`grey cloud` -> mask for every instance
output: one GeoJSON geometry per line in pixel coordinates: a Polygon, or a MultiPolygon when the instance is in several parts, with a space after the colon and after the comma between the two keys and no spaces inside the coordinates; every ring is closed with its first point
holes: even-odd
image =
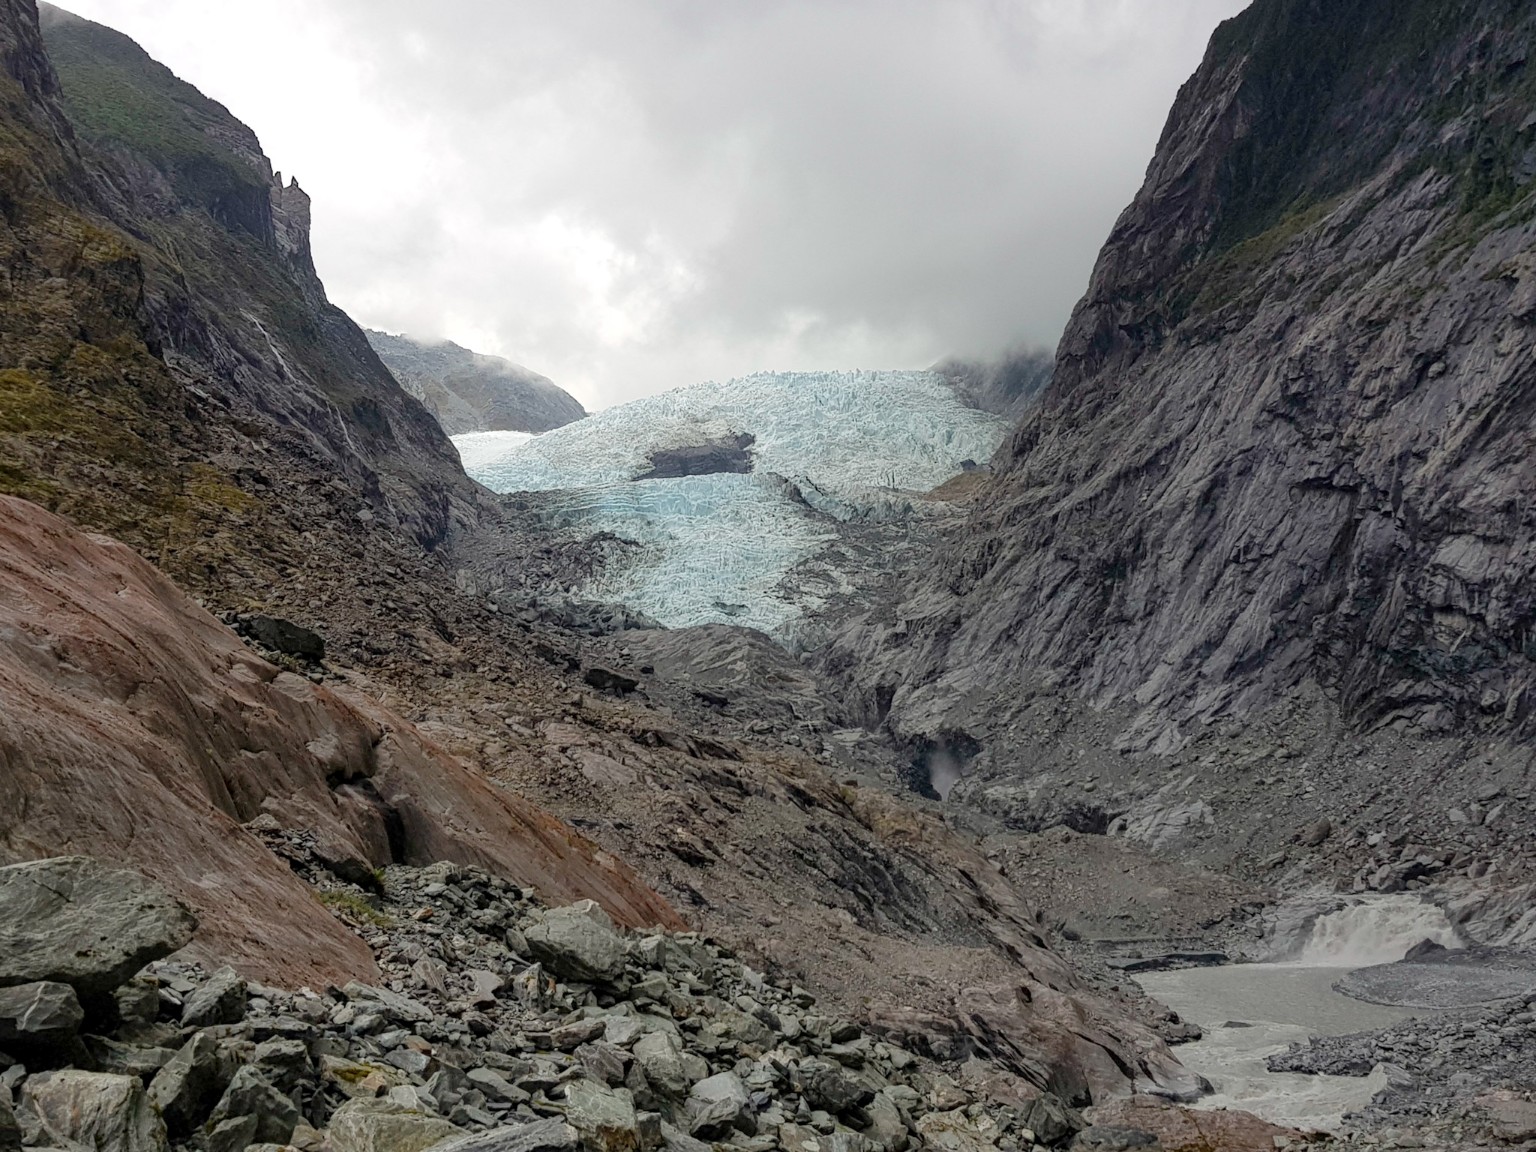
{"type": "Polygon", "coordinates": [[[432,142],[431,172],[401,171],[420,159],[381,156],[379,178],[421,184],[389,218],[317,202],[317,250],[331,294],[365,323],[486,345],[550,375],[595,406],[695,380],[779,367],[921,366],[947,355],[985,356],[1022,342],[1052,346],[1115,216],[1135,191],[1177,87],[1197,63],[1211,30],[1243,0],[749,0],[312,0],[354,65],[363,66],[369,100],[432,142]]]}

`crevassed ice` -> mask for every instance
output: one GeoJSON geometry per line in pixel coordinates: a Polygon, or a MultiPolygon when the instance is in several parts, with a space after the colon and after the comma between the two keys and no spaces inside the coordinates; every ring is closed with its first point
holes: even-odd
{"type": "Polygon", "coordinates": [[[782,586],[796,564],[815,554],[835,533],[830,521],[791,499],[769,473],[790,478],[819,506],[830,506],[816,492],[837,494],[839,509],[861,503],[860,492],[931,489],[962,470],[962,462],[988,460],[1008,428],[1007,420],[963,406],[939,374],[903,371],[838,373],[762,373],[730,381],[697,385],[626,404],[530,439],[512,441],[507,433],[478,433],[454,438],[468,473],[497,492],[563,490],[555,515],[563,525],[593,532],[607,530],[647,546],[630,567],[605,572],[582,592],[593,598],[622,601],[671,626],[730,621],[782,635],[810,603],[808,596],[782,586]],[[691,446],[742,433],[752,433],[756,473],[634,481],[657,449],[691,446]]]}

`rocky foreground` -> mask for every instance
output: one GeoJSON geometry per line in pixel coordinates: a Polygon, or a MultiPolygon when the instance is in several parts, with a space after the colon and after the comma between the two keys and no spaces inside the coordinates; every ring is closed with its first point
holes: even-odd
{"type": "MultiPolygon", "coordinates": [[[[228,966],[212,971],[172,954],[191,939],[196,923],[187,908],[143,877],[75,856],[0,868],[0,1148],[94,1149],[98,1152],[241,1152],[289,1147],[305,1152],[653,1152],[901,1152],[926,1146],[954,1152],[1010,1152],[1049,1147],[1159,1147],[1155,1129],[1200,1131],[1174,1106],[1147,1101],[1129,1110],[1153,1129],[1093,1122],[1050,1090],[1011,1096],[988,1083],[984,1063],[945,1064],[882,1031],[825,1012],[803,987],[756,971],[697,932],[626,935],[591,901],[550,909],[507,880],[455,864],[388,868],[360,885],[344,883],[315,856],[313,835],[282,831],[267,817],[252,828],[373,952],[380,981],[288,990],[245,981],[228,966]]],[[[1269,1148],[1282,1130],[1261,1125],[1262,1146],[1269,1148]]]]}

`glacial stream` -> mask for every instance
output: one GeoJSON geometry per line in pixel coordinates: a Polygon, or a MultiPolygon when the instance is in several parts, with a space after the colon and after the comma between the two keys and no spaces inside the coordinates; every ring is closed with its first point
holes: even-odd
{"type": "Polygon", "coordinates": [[[1345,1113],[1361,1109],[1388,1081],[1379,1067],[1363,1078],[1268,1072],[1266,1058],[1310,1037],[1373,1030],[1424,1011],[1366,1003],[1334,991],[1333,984],[1353,969],[1400,960],[1409,947],[1427,938],[1452,947],[1458,947],[1454,932],[1439,909],[1408,895],[1369,898],[1318,918],[1290,957],[1278,962],[1148,973],[1135,978],[1146,991],[1204,1030],[1204,1039],[1175,1049],[1185,1066],[1209,1079],[1216,1091],[1194,1107],[1244,1109],[1276,1123],[1307,1129],[1336,1130],[1345,1113]]]}

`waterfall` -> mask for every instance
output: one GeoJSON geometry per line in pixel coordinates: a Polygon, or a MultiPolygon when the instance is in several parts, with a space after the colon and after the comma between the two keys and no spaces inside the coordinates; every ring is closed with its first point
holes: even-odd
{"type": "Polygon", "coordinates": [[[1287,962],[1297,966],[1354,968],[1400,961],[1408,948],[1428,938],[1451,949],[1461,946],[1453,927],[1440,908],[1410,895],[1396,895],[1365,899],[1319,916],[1312,924],[1310,933],[1300,951],[1287,962]]]}

